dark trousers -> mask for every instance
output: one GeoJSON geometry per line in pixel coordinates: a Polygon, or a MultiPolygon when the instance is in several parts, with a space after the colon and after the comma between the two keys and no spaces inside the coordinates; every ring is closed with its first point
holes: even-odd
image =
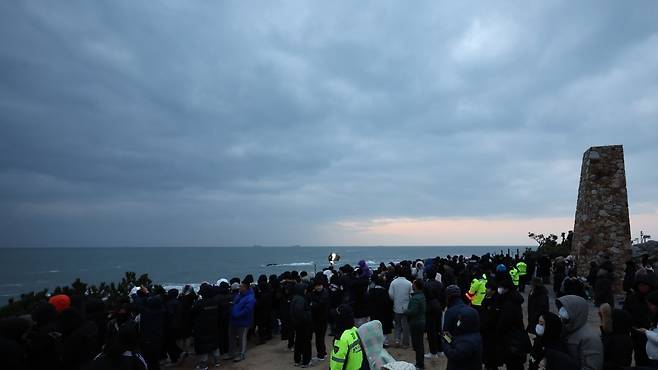
{"type": "Polygon", "coordinates": [[[176,343],[178,337],[175,330],[170,329],[166,332],[165,336],[164,351],[168,355],[171,362],[177,362],[182,352],[182,348],[181,350],[176,343]]]}
{"type": "Polygon", "coordinates": [[[416,368],[424,369],[424,327],[420,326],[411,326],[410,329],[412,347],[415,352],[416,364],[416,368]]]}
{"type": "Polygon", "coordinates": [[[161,358],[162,342],[161,340],[143,340],[141,343],[141,348],[142,354],[149,370],[160,370],[160,365],[159,363],[161,358]]]}
{"type": "Polygon", "coordinates": [[[645,335],[640,333],[633,332],[631,334],[632,344],[633,342],[635,365],[638,366],[649,366],[651,362],[650,361],[646,352],[646,347],[647,339],[645,335]]]}
{"type": "Polygon", "coordinates": [[[313,330],[315,337],[315,343],[317,355],[319,357],[324,357],[327,355],[325,343],[325,339],[327,327],[327,321],[317,321],[319,322],[314,322],[314,326],[313,330]]]}
{"type": "Polygon", "coordinates": [[[303,364],[301,365],[306,365],[310,363],[311,359],[312,345],[311,346],[312,335],[312,331],[310,326],[304,325],[297,325],[294,330],[295,334],[294,355],[294,362],[303,364]]]}
{"type": "Polygon", "coordinates": [[[439,336],[441,329],[441,324],[442,316],[439,314],[438,316],[430,313],[426,317],[426,326],[427,336],[429,348],[431,354],[437,354],[438,352],[442,352],[441,342],[439,336]]]}

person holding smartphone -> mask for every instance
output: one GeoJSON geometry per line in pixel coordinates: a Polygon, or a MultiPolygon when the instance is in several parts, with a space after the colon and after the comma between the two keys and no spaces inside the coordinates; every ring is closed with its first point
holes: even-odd
{"type": "Polygon", "coordinates": [[[446,370],[455,370],[459,369],[470,370],[482,370],[482,343],[480,331],[479,315],[477,311],[471,307],[464,305],[457,314],[456,321],[451,327],[455,328],[453,333],[446,331],[442,332],[443,350],[448,361],[446,370]]]}

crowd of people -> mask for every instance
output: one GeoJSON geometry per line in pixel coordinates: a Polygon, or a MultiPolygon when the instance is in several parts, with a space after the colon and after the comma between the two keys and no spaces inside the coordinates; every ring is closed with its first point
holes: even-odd
{"type": "Polygon", "coordinates": [[[591,263],[589,274],[579,277],[572,256],[553,258],[533,254],[512,256],[508,255],[450,256],[369,266],[363,259],[355,265],[329,266],[320,272],[288,271],[278,275],[224,279],[212,284],[204,281],[196,291],[190,286],[156,292],[143,287],[135,287],[130,294],[115,302],[79,295],[58,294],[34,306],[30,314],[3,319],[0,323],[0,369],[49,369],[76,370],[135,369],[150,370],[178,366],[185,361],[195,361],[197,370],[204,370],[228,361],[241,362],[248,356],[248,337],[260,345],[274,339],[285,341],[295,367],[323,366],[335,370],[379,367],[366,354],[368,346],[360,337],[359,328],[375,321],[382,347],[412,348],[415,353],[415,368],[424,369],[426,363],[445,355],[448,369],[547,369],[617,370],[632,366],[658,368],[658,287],[656,277],[647,259],[638,264],[628,261],[621,285],[627,294],[622,305],[617,308],[614,295],[614,265],[604,257],[591,263]],[[590,309],[598,306],[600,329],[588,323],[590,309]],[[544,286],[552,283],[552,293],[544,286]],[[333,340],[326,344],[327,333],[333,340]]]}

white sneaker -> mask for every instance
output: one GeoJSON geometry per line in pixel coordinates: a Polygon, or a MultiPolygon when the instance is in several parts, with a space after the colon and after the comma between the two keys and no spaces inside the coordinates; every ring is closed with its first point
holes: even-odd
{"type": "Polygon", "coordinates": [[[426,353],[425,355],[424,353],[424,358],[427,359],[438,359],[438,354],[426,353]]]}

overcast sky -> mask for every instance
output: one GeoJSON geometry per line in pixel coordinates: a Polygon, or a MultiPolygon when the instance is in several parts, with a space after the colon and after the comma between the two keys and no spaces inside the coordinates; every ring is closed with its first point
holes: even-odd
{"type": "Polygon", "coordinates": [[[601,1],[481,2],[459,1],[286,2],[264,1],[21,1],[0,1],[0,246],[237,245],[533,244],[526,232],[559,233],[573,228],[581,159],[588,146],[624,144],[633,234],[658,231],[658,1],[601,1]]]}

